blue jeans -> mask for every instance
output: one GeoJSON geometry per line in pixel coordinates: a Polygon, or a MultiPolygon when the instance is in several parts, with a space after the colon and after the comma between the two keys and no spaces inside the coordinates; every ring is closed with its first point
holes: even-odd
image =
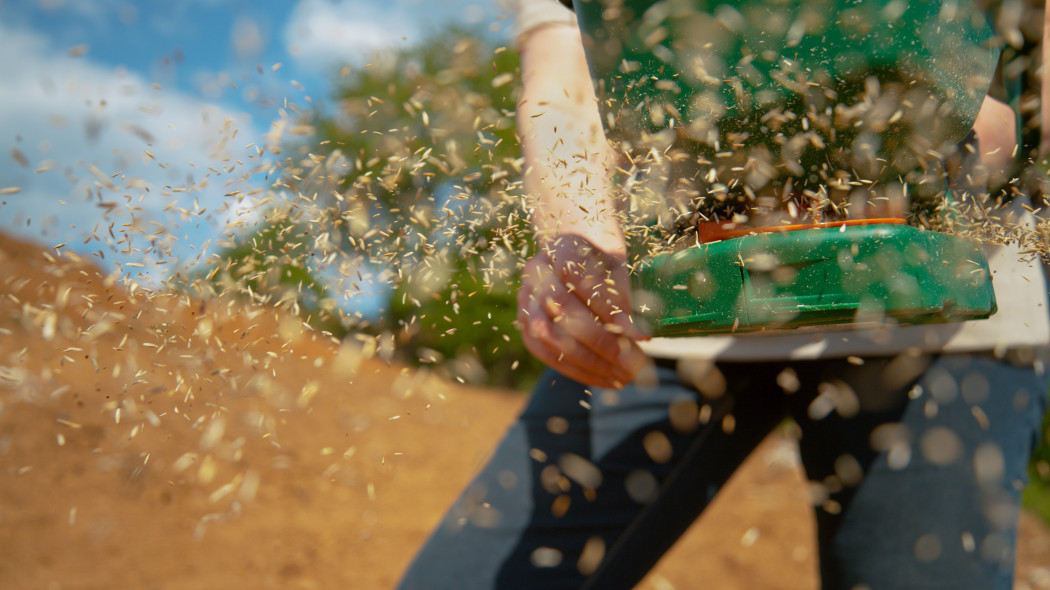
{"type": "MultiPolygon", "coordinates": [[[[1047,377],[1029,366],[1018,366],[981,353],[925,357],[868,358],[861,364],[838,360],[794,362],[728,363],[677,370],[674,361],[657,361],[657,379],[648,385],[634,384],[615,392],[589,389],[550,370],[540,380],[529,403],[476,479],[467,487],[406,572],[400,589],[624,589],[633,587],[700,514],[739,465],[771,429],[790,416],[801,427],[800,451],[807,478],[823,487],[815,509],[822,589],[1011,588],[1019,494],[1047,400],[1047,377]]],[[[696,588],[703,588],[704,572],[697,572],[696,588]]]]}

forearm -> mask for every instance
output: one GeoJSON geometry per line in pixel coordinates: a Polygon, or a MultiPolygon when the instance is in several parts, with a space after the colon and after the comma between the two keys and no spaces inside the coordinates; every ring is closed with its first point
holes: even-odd
{"type": "MultiPolygon", "coordinates": [[[[1000,176],[1009,171],[1011,162],[1015,154],[1017,142],[1017,123],[1015,111],[1008,105],[989,96],[986,96],[974,124],[974,129],[979,145],[981,164],[996,176],[1000,176]]],[[[1009,179],[999,178],[1000,182],[1009,179]]]]}
{"type": "Polygon", "coordinates": [[[567,26],[547,26],[531,32],[521,43],[523,93],[517,115],[525,166],[524,184],[533,208],[532,223],[540,240],[561,234],[579,234],[609,253],[622,255],[625,250],[619,215],[612,188],[611,175],[614,160],[612,151],[605,137],[578,30],[567,26]]]}

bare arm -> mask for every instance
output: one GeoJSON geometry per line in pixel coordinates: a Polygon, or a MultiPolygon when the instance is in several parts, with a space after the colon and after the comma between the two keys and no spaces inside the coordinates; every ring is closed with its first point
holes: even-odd
{"type": "MultiPolygon", "coordinates": [[[[1014,155],[1014,149],[1018,142],[1016,114],[1010,106],[986,95],[973,127],[978,139],[982,164],[993,173],[1007,170],[1014,155]]],[[[1041,46],[1043,64],[1050,64],[1050,45],[1046,42],[1050,32],[1050,0],[1047,0],[1044,15],[1044,25],[1041,46]]],[[[1041,117],[1050,117],[1050,72],[1045,71],[1045,65],[1041,83],[1041,117]]],[[[1044,119],[1040,125],[1041,131],[1039,157],[1045,157],[1050,151],[1050,119],[1044,119]]]]}
{"type": "Polygon", "coordinates": [[[580,235],[612,254],[625,254],[624,242],[611,193],[610,174],[613,158],[604,134],[578,28],[564,26],[546,26],[532,32],[521,42],[523,94],[518,110],[518,124],[526,164],[525,189],[532,198],[535,210],[533,224],[539,236],[546,237],[567,233],[580,235]]]}
{"type": "Polygon", "coordinates": [[[575,27],[561,25],[538,28],[521,41],[523,93],[517,116],[526,166],[525,186],[533,207],[532,222],[537,235],[538,251],[525,267],[518,299],[522,337],[531,353],[562,374],[589,385],[619,388],[632,380],[647,360],[635,341],[641,338],[630,321],[630,292],[623,236],[611,186],[612,152],[605,139],[579,33],[575,27]]]}
{"type": "Polygon", "coordinates": [[[981,162],[988,170],[1005,172],[1009,167],[1014,155],[1014,150],[1017,143],[1017,125],[1015,112],[1010,106],[989,96],[986,96],[974,124],[974,129],[979,145],[981,162]]]}

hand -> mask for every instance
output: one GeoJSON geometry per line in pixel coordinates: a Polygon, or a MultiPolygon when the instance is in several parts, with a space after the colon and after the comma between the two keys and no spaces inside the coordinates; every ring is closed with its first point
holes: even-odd
{"type": "Polygon", "coordinates": [[[544,241],[539,251],[525,266],[518,296],[518,317],[524,342],[531,353],[552,368],[577,381],[598,387],[621,388],[633,379],[648,361],[636,342],[644,338],[631,322],[630,287],[625,258],[603,251],[585,238],[568,233],[544,241]]]}

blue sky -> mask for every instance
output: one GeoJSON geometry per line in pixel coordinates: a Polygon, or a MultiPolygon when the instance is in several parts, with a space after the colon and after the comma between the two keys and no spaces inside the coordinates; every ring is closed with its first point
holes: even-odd
{"type": "Polygon", "coordinates": [[[130,276],[161,277],[179,261],[190,262],[223,234],[230,223],[254,214],[248,194],[268,190],[269,155],[259,149],[277,140],[283,110],[325,104],[332,87],[332,73],[341,63],[363,68],[376,51],[417,41],[434,25],[453,19],[482,23],[499,32],[510,26],[493,0],[186,0],[170,2],[132,2],[124,0],[0,0],[0,185],[0,231],[87,254],[108,269],[119,268],[130,276]]]}

